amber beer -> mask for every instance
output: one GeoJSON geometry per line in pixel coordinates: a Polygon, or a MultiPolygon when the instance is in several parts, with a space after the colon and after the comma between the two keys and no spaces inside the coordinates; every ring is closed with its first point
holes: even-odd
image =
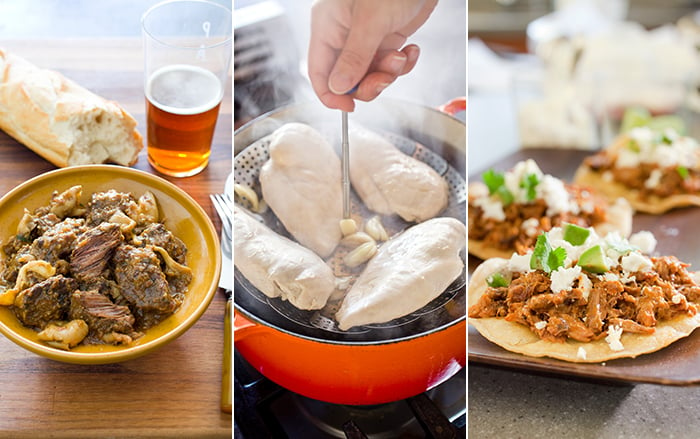
{"type": "Polygon", "coordinates": [[[148,80],[146,88],[148,160],[153,167],[164,174],[181,177],[193,175],[201,171],[207,166],[211,150],[211,145],[223,93],[223,88],[218,78],[212,73],[199,67],[187,65],[173,65],[164,67],[154,72],[148,80]]]}

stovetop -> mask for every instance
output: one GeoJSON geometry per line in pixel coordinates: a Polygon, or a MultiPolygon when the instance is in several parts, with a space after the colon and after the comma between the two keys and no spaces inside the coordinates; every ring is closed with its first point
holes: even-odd
{"type": "Polygon", "coordinates": [[[234,350],[234,438],[239,439],[280,438],[298,439],[355,438],[455,438],[466,437],[466,372],[464,368],[444,383],[422,394],[400,401],[369,406],[353,406],[328,403],[308,398],[285,389],[266,378],[251,366],[238,352],[234,350]]]}

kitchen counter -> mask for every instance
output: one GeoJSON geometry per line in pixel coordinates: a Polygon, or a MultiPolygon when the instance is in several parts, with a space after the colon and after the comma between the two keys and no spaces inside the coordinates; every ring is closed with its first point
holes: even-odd
{"type": "MultiPolygon", "coordinates": [[[[220,409],[226,297],[220,289],[201,319],[179,338],[151,354],[118,364],[86,366],[60,363],[32,354],[0,335],[0,437],[25,438],[47,437],[58,438],[102,437],[231,438],[233,417],[220,409]]],[[[2,47],[18,54],[41,66],[58,70],[85,87],[124,106],[137,120],[140,132],[145,136],[145,105],[143,88],[141,39],[137,36],[113,36],[106,38],[3,39],[2,47]]],[[[219,231],[221,226],[208,194],[223,191],[225,181],[231,170],[232,117],[231,92],[228,88],[221,107],[209,166],[199,175],[181,179],[166,177],[194,197],[213,220],[219,231]]],[[[0,195],[5,194],[19,183],[56,167],[0,131],[0,195]]],[[[155,173],[148,163],[144,147],[134,168],[155,173]]]]}
{"type": "Polygon", "coordinates": [[[468,430],[470,439],[491,438],[569,438],[592,439],[633,438],[637,439],[656,438],[696,438],[700,429],[700,417],[697,412],[700,390],[698,386],[682,387],[654,385],[624,385],[601,382],[576,380],[542,375],[537,375],[470,363],[468,371],[468,430]]]}

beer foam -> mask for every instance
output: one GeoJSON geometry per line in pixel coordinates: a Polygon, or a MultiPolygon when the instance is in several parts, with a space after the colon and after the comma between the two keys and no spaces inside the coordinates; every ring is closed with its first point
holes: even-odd
{"type": "Polygon", "coordinates": [[[202,113],[215,107],[221,100],[223,93],[223,88],[221,82],[212,72],[197,66],[178,64],[163,67],[155,71],[149,78],[146,89],[146,97],[154,105],[160,109],[171,113],[185,115],[202,113]]]}

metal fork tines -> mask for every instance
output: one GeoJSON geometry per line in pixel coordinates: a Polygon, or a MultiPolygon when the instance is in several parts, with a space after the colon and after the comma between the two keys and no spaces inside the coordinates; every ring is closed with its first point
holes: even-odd
{"type": "Polygon", "coordinates": [[[231,253],[232,232],[233,210],[233,202],[228,194],[211,194],[210,197],[214,207],[220,217],[222,224],[223,237],[222,242],[222,247],[225,252],[231,253]]]}

